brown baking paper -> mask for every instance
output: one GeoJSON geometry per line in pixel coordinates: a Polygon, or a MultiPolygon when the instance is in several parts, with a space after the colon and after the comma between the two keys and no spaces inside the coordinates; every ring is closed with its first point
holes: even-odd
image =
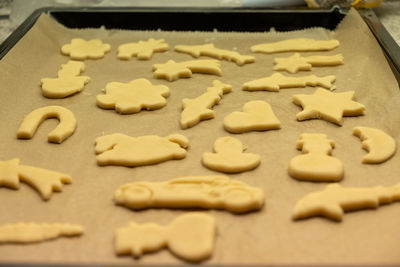
{"type": "Polygon", "coordinates": [[[72,176],[73,184],[63,186],[62,193],[54,193],[50,201],[45,201],[28,185],[22,183],[19,190],[0,187],[0,224],[23,222],[65,222],[83,225],[86,230],[83,236],[28,245],[0,244],[0,263],[50,263],[155,264],[181,264],[182,262],[166,250],[144,255],[139,261],[129,256],[119,257],[114,254],[114,230],[131,222],[167,224],[188,210],[150,209],[136,212],[113,204],[112,193],[122,184],[137,181],[162,181],[182,176],[219,174],[202,166],[200,161],[202,153],[212,151],[214,141],[219,137],[230,135],[245,143],[248,152],[261,154],[262,164],[255,170],[229,176],[265,190],[266,202],[263,210],[242,215],[235,215],[222,210],[204,210],[217,219],[218,231],[213,256],[203,264],[270,265],[323,264],[400,264],[400,203],[385,205],[378,209],[347,213],[341,223],[318,217],[295,222],[290,219],[295,202],[308,193],[325,188],[326,183],[299,182],[286,174],[289,160],[302,152],[296,150],[296,141],[301,133],[325,133],[337,143],[332,154],[343,162],[346,171],[341,185],[365,187],[380,185],[390,186],[400,182],[400,152],[384,164],[374,165],[361,164],[361,159],[366,153],[361,147],[361,141],[351,133],[354,126],[364,126],[383,129],[400,143],[400,100],[399,89],[392,73],[376,41],[356,11],[352,9],[334,33],[317,28],[285,33],[268,32],[264,33],[177,32],[90,29],[74,30],[65,28],[46,15],[42,15],[34,26],[0,62],[1,88],[0,107],[0,160],[7,160],[17,157],[21,159],[20,163],[66,173],[72,176]],[[239,66],[232,62],[222,61],[222,77],[194,73],[192,78],[170,82],[153,78],[152,65],[172,59],[178,61],[193,59],[190,55],[174,52],[173,47],[179,44],[202,44],[212,42],[217,48],[234,49],[243,54],[250,54],[251,45],[296,37],[307,37],[319,39],[337,38],[341,45],[333,51],[303,53],[307,55],[343,53],[345,65],[334,67],[316,67],[310,72],[301,72],[292,76],[315,75],[337,75],[336,92],[355,91],[357,101],[367,106],[365,116],[345,118],[341,127],[322,120],[296,121],[296,114],[302,110],[292,102],[292,94],[312,94],[316,88],[283,89],[279,92],[249,92],[240,90],[244,82],[272,75],[273,58],[291,55],[286,53],[268,55],[255,53],[256,63],[239,66]],[[123,133],[132,136],[182,134],[188,137],[190,144],[186,158],[149,166],[131,168],[116,166],[97,167],[94,150],[95,137],[112,133],[123,133]],[[75,37],[98,38],[112,45],[112,50],[102,60],[85,60],[86,70],[83,75],[91,76],[91,81],[81,93],[64,99],[49,99],[41,96],[40,79],[46,77],[56,77],[60,65],[68,61],[68,57],[61,55],[60,47],[75,37]],[[104,110],[96,107],[96,97],[109,81],[127,82],[139,78],[147,78],[154,84],[168,85],[171,93],[164,108],[131,115],[120,115],[112,110],[104,110]],[[17,140],[16,132],[25,115],[35,109],[47,105],[60,105],[72,110],[78,121],[77,131],[62,144],[47,143],[47,133],[57,125],[57,120],[45,120],[32,140],[17,140]],[[222,126],[223,118],[233,111],[240,111],[244,103],[251,100],[264,100],[270,103],[282,126],[280,130],[247,133],[235,135],[227,133],[222,126]],[[201,123],[190,129],[182,130],[179,125],[182,98],[194,98],[206,91],[214,79],[233,85],[233,92],[225,95],[219,105],[215,106],[215,118],[201,123]],[[171,48],[167,53],[155,53],[150,61],[140,61],[135,58],[128,61],[117,60],[117,45],[151,38],[164,38],[171,48]]]}

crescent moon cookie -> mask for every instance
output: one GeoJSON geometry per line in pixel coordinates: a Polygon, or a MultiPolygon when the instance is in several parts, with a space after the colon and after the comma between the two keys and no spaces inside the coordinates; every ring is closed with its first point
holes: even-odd
{"type": "Polygon", "coordinates": [[[362,147],[369,152],[368,154],[363,157],[362,161],[363,163],[376,164],[381,163],[387,160],[393,156],[396,150],[396,143],[394,139],[390,136],[381,130],[373,128],[359,126],[354,128],[353,129],[353,135],[359,137],[362,141],[362,147]]]}
{"type": "Polygon", "coordinates": [[[94,59],[98,59],[103,58],[105,54],[111,50],[111,46],[109,44],[105,44],[100,40],[94,39],[87,41],[83,39],[79,38],[75,38],[71,40],[71,43],[63,45],[61,49],[61,53],[68,56],[72,59],[77,60],[94,59]]]}
{"type": "Polygon", "coordinates": [[[325,51],[334,49],[340,45],[339,41],[334,39],[330,40],[317,40],[305,38],[297,38],[293,39],[285,40],[271,43],[267,43],[255,45],[251,47],[251,52],[270,53],[286,52],[295,51],[299,52],[310,51],[325,51]]]}

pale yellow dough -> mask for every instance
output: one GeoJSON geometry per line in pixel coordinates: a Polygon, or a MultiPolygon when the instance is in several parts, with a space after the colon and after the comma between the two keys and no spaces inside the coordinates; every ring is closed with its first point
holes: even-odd
{"type": "Polygon", "coordinates": [[[230,179],[229,177],[220,175],[213,175],[209,176],[194,176],[182,177],[163,182],[136,182],[123,185],[117,189],[114,195],[114,199],[115,203],[134,209],[141,209],[153,207],[178,208],[207,208],[224,209],[232,212],[241,213],[260,209],[264,203],[264,194],[262,189],[255,187],[251,187],[241,181],[230,179]]]}
{"type": "Polygon", "coordinates": [[[275,73],[270,76],[263,78],[247,82],[243,84],[242,89],[246,91],[262,91],[260,90],[277,92],[281,89],[286,88],[294,88],[310,86],[321,86],[327,89],[333,90],[334,86],[331,84],[335,81],[336,77],[332,75],[321,77],[314,75],[305,76],[299,77],[291,77],[285,76],[279,73],[275,73]]]}
{"type": "Polygon", "coordinates": [[[177,45],[174,49],[175,51],[189,54],[197,58],[201,56],[207,56],[219,59],[219,60],[223,59],[234,62],[238,65],[242,65],[255,62],[255,56],[243,55],[239,54],[238,52],[227,50],[217,48],[212,44],[196,45],[177,45]]]}
{"type": "Polygon", "coordinates": [[[28,184],[37,190],[41,195],[44,200],[50,199],[53,191],[60,192],[62,188],[63,184],[71,183],[71,177],[65,174],[35,167],[23,165],[19,164],[20,160],[17,158],[11,160],[5,161],[0,161],[0,187],[5,186],[14,189],[19,189],[20,181],[24,182],[28,184]]]}
{"type": "Polygon", "coordinates": [[[341,93],[334,93],[321,88],[318,88],[313,94],[307,95],[303,94],[293,95],[293,103],[303,107],[303,111],[298,113],[296,116],[299,121],[311,119],[322,119],[334,123],[338,125],[342,125],[342,120],[343,116],[356,116],[363,115],[365,110],[365,106],[357,102],[353,101],[354,95],[354,91],[350,91],[341,93]]]}
{"type": "Polygon", "coordinates": [[[68,56],[72,59],[78,60],[91,59],[98,59],[103,58],[105,54],[111,50],[111,46],[108,44],[104,44],[101,40],[95,39],[87,41],[83,39],[79,38],[75,38],[71,40],[71,43],[63,45],[61,49],[61,53],[68,56]]]}
{"type": "Polygon", "coordinates": [[[158,40],[150,38],[146,41],[142,41],[123,44],[118,47],[118,58],[121,59],[127,60],[133,57],[137,57],[140,60],[147,60],[151,58],[154,52],[163,52],[169,49],[168,45],[163,38],[158,40]]]}
{"type": "Polygon", "coordinates": [[[0,226],[0,243],[32,243],[55,239],[59,237],[64,236],[69,237],[82,235],[84,231],[83,227],[79,225],[67,224],[61,224],[57,223],[53,224],[22,223],[21,223],[15,224],[8,224],[0,226]]]}
{"type": "Polygon", "coordinates": [[[188,78],[192,76],[192,73],[198,73],[211,74],[221,76],[222,72],[220,67],[221,65],[218,60],[195,60],[180,62],[176,62],[170,59],[167,63],[161,64],[153,64],[154,77],[160,79],[165,79],[169,81],[173,81],[182,78],[188,78]]]}
{"type": "Polygon", "coordinates": [[[339,54],[331,56],[313,56],[303,57],[296,53],[294,55],[289,57],[283,58],[275,58],[274,63],[275,63],[274,70],[282,71],[286,71],[290,73],[296,73],[299,71],[307,71],[311,70],[313,66],[335,66],[343,64],[343,58],[342,54],[339,54]]]}
{"type": "Polygon", "coordinates": [[[272,110],[270,104],[264,101],[257,100],[255,101],[250,101],[244,104],[243,108],[243,112],[236,111],[232,113],[225,117],[223,123],[225,130],[232,133],[242,133],[252,131],[263,131],[275,129],[280,129],[280,122],[275,115],[272,110]]]}
{"type": "Polygon", "coordinates": [[[85,71],[85,66],[83,62],[73,61],[69,60],[67,64],[62,64],[61,69],[58,73],[58,78],[45,78],[41,79],[42,94],[46,97],[51,98],[62,98],[67,97],[83,90],[85,85],[90,81],[90,77],[86,76],[79,76],[81,72],[85,71]]]}
{"type": "Polygon", "coordinates": [[[118,255],[127,255],[131,254],[135,257],[141,257],[144,253],[157,251],[167,247],[172,253],[181,258],[188,261],[202,261],[208,258],[212,255],[216,230],[216,223],[213,217],[204,213],[194,212],[190,212],[178,217],[168,225],[163,226],[153,223],[138,224],[132,221],[127,227],[118,228],[115,232],[115,250],[118,255]]]}
{"type": "Polygon", "coordinates": [[[19,128],[17,132],[17,138],[22,139],[31,139],[35,133],[40,124],[45,120],[51,118],[56,118],[60,121],[57,127],[48,134],[48,142],[57,143],[61,143],[73,134],[76,128],[77,124],[74,114],[68,109],[60,106],[48,106],[40,108],[34,110],[25,117],[19,128]]]}
{"type": "Polygon", "coordinates": [[[395,154],[396,148],[396,143],[394,139],[386,133],[381,130],[373,128],[365,127],[354,127],[353,130],[353,135],[360,137],[362,141],[362,147],[369,152],[368,154],[363,157],[362,162],[365,163],[370,163],[374,164],[381,163],[387,160],[395,154]]]}
{"type": "Polygon", "coordinates": [[[368,208],[378,208],[380,204],[387,204],[400,200],[400,183],[391,187],[385,187],[381,186],[361,188],[343,188],[340,184],[329,184],[323,191],[310,193],[298,201],[293,211],[292,217],[296,220],[316,216],[323,216],[333,220],[340,221],[342,220],[344,211],[351,211],[368,208]]]}
{"type": "Polygon", "coordinates": [[[105,90],[105,94],[97,96],[97,104],[100,108],[107,109],[115,109],[117,113],[126,114],[130,114],[139,112],[143,109],[151,110],[160,109],[166,105],[166,99],[169,95],[170,91],[168,87],[163,85],[152,85],[150,81],[144,78],[133,80],[128,83],[112,82],[107,84],[105,90]]]}
{"type": "Polygon", "coordinates": [[[217,139],[214,144],[214,149],[215,153],[211,153],[207,152],[203,153],[202,160],[203,165],[211,169],[222,172],[229,173],[235,173],[247,171],[251,170],[257,167],[260,163],[260,157],[258,154],[248,153],[244,153],[245,148],[244,148],[242,143],[237,139],[232,137],[226,136],[228,137],[222,137],[217,139]]]}
{"type": "Polygon", "coordinates": [[[260,44],[252,46],[251,49],[252,52],[271,53],[285,52],[296,51],[325,51],[334,49],[340,45],[339,40],[317,40],[305,38],[297,38],[295,39],[291,39],[277,42],[260,44]]]}
{"type": "Polygon", "coordinates": [[[107,165],[117,165],[130,167],[154,164],[174,159],[183,159],[186,155],[186,150],[189,145],[188,139],[184,136],[179,134],[175,134],[163,137],[152,135],[137,137],[133,137],[123,134],[117,133],[98,137],[95,141],[95,148],[97,163],[102,166],[107,165]]]}
{"type": "Polygon", "coordinates": [[[211,108],[215,105],[219,103],[222,98],[222,95],[228,93],[232,91],[231,85],[226,84],[214,79],[212,87],[207,88],[207,92],[193,99],[184,98],[182,101],[182,106],[183,110],[181,114],[180,124],[183,129],[192,127],[197,124],[202,120],[210,119],[214,118],[214,112],[211,108]]]}
{"type": "Polygon", "coordinates": [[[330,155],[335,145],[334,141],[327,138],[326,134],[302,134],[297,143],[297,149],[302,150],[303,154],[295,157],[290,161],[288,170],[290,175],[298,180],[324,182],[332,182],[342,180],[344,173],[344,168],[342,162],[338,159],[330,155]]]}

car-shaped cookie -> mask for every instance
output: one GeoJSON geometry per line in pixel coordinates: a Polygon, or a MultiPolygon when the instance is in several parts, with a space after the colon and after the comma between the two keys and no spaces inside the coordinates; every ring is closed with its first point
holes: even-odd
{"type": "Polygon", "coordinates": [[[190,177],[183,177],[174,179],[164,182],[136,182],[123,185],[117,189],[114,195],[114,200],[116,204],[122,205],[134,209],[141,209],[153,207],[176,208],[206,208],[225,209],[232,212],[245,212],[259,209],[263,206],[264,200],[264,193],[262,189],[256,187],[252,187],[240,181],[231,179],[226,176],[192,176],[190,177]]]}

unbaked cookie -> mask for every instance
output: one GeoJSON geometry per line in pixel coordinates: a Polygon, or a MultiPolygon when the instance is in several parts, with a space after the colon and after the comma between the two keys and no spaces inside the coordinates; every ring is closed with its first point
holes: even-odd
{"type": "Polygon", "coordinates": [[[174,159],[183,159],[186,155],[186,150],[189,145],[188,139],[184,136],[179,134],[175,134],[163,137],[152,135],[137,137],[133,137],[123,134],[117,133],[98,137],[95,141],[95,149],[97,162],[99,166],[110,165],[115,165],[131,167],[154,164],[174,159]]]}
{"type": "Polygon", "coordinates": [[[238,52],[227,50],[217,48],[212,44],[196,45],[177,45],[174,49],[175,51],[189,54],[197,58],[201,56],[207,56],[219,59],[219,60],[223,59],[234,62],[238,65],[243,65],[248,63],[252,63],[256,60],[254,56],[244,55],[239,54],[238,52]]]}
{"type": "Polygon", "coordinates": [[[199,73],[210,74],[219,76],[223,75],[220,67],[221,65],[218,60],[195,60],[180,62],[176,62],[170,59],[167,63],[161,64],[153,64],[154,77],[160,79],[165,79],[171,82],[180,78],[188,78],[192,76],[192,73],[199,73]]]}
{"type": "Polygon", "coordinates": [[[344,173],[344,168],[342,162],[338,159],[330,155],[335,145],[334,141],[327,138],[326,134],[307,133],[301,135],[297,143],[297,149],[302,150],[303,154],[296,156],[290,161],[288,170],[290,175],[294,178],[305,181],[332,182],[342,180],[344,173]]]}
{"type": "Polygon", "coordinates": [[[207,167],[214,170],[227,173],[235,173],[247,171],[251,170],[257,167],[260,163],[260,157],[258,154],[248,153],[244,153],[245,148],[244,148],[242,143],[237,139],[232,137],[226,136],[217,139],[214,144],[214,149],[215,153],[205,152],[202,157],[202,163],[207,167]]]}
{"type": "Polygon", "coordinates": [[[284,52],[297,51],[323,51],[335,49],[340,44],[338,40],[317,40],[305,38],[297,38],[293,39],[290,39],[271,43],[267,43],[255,45],[251,47],[251,52],[272,53],[284,52]]]}
{"type": "Polygon", "coordinates": [[[239,213],[260,209],[264,203],[264,194],[262,188],[252,187],[240,181],[232,179],[226,176],[218,175],[211,175],[209,176],[194,176],[182,177],[163,182],[136,182],[123,185],[118,188],[114,195],[114,200],[117,204],[125,206],[136,210],[153,207],[176,208],[207,208],[224,209],[232,212],[239,213]]]}
{"type": "Polygon", "coordinates": [[[131,57],[136,57],[140,60],[147,60],[151,58],[154,52],[163,52],[169,49],[168,45],[164,39],[157,39],[150,38],[146,41],[142,41],[122,44],[118,48],[118,58],[126,60],[133,58],[131,57]]]}
{"type": "Polygon", "coordinates": [[[393,156],[396,150],[396,143],[394,139],[389,135],[381,130],[373,128],[365,127],[359,127],[361,126],[353,128],[353,135],[360,137],[362,141],[362,147],[369,152],[368,154],[363,157],[362,162],[365,163],[369,163],[376,164],[381,163],[387,160],[393,156]]]}
{"type": "Polygon", "coordinates": [[[53,191],[59,192],[62,188],[63,184],[71,183],[71,178],[69,175],[57,172],[39,168],[30,166],[22,165],[19,164],[20,160],[17,158],[11,160],[5,161],[0,161],[0,187],[5,186],[14,189],[19,189],[20,181],[24,182],[28,184],[37,190],[42,196],[43,200],[47,200],[51,198],[53,191]]]}
{"type": "Polygon", "coordinates": [[[74,61],[70,60],[67,64],[62,64],[61,69],[58,73],[58,78],[45,78],[41,79],[41,83],[42,93],[45,97],[52,98],[64,98],[79,92],[83,90],[85,85],[90,81],[90,77],[86,76],[79,76],[81,72],[85,71],[85,66],[83,62],[74,61]]]}
{"type": "Polygon", "coordinates": [[[214,79],[212,87],[207,88],[207,92],[193,99],[184,98],[182,101],[182,107],[183,109],[181,115],[180,124],[183,129],[192,127],[197,124],[202,120],[210,119],[214,118],[214,112],[211,108],[220,102],[222,95],[228,93],[232,91],[231,85],[226,84],[214,79]]]}
{"type": "Polygon", "coordinates": [[[339,54],[331,56],[313,56],[303,57],[296,53],[294,55],[289,57],[283,58],[275,58],[274,61],[275,65],[273,69],[280,71],[286,71],[290,73],[296,73],[299,71],[307,71],[311,70],[313,66],[335,66],[343,64],[343,58],[342,54],[339,54]]]}
{"type": "Polygon", "coordinates": [[[297,77],[291,77],[285,76],[279,73],[275,73],[270,76],[263,78],[247,82],[243,84],[242,89],[248,91],[261,91],[261,90],[278,92],[280,89],[287,88],[294,88],[310,86],[321,86],[327,89],[334,90],[333,82],[335,81],[336,77],[332,75],[321,77],[314,75],[305,76],[297,77]]]}
{"type": "Polygon", "coordinates": [[[111,50],[111,46],[109,44],[105,44],[100,40],[94,39],[87,41],[83,39],[79,38],[75,38],[71,40],[71,43],[63,45],[61,49],[61,53],[68,56],[72,59],[78,60],[91,59],[98,59],[103,58],[105,54],[111,50]]]}
{"type": "Polygon", "coordinates": [[[19,128],[17,132],[17,138],[22,139],[31,139],[34,135],[37,129],[42,122],[47,119],[52,118],[57,118],[60,122],[56,128],[48,134],[48,142],[57,143],[61,143],[73,134],[76,128],[77,124],[74,114],[68,109],[61,106],[47,106],[40,108],[36,109],[29,113],[24,119],[19,128]]]}
{"type": "Polygon", "coordinates": [[[204,213],[195,212],[191,212],[180,216],[166,226],[163,226],[153,223],[138,224],[132,221],[127,227],[118,228],[115,232],[115,250],[118,255],[128,255],[130,254],[136,258],[141,257],[144,253],[157,251],[164,248],[168,248],[175,255],[185,260],[198,262],[207,259],[212,255],[214,244],[214,240],[216,232],[216,223],[214,218],[204,213]]]}
{"type": "Polygon", "coordinates": [[[341,93],[335,93],[319,88],[312,94],[308,95],[303,94],[293,95],[293,103],[303,107],[303,111],[296,115],[297,120],[301,121],[311,119],[322,119],[334,123],[338,125],[342,125],[342,120],[343,116],[356,116],[363,115],[365,110],[365,106],[357,102],[353,101],[354,95],[354,91],[350,91],[341,93]]]}
{"type": "Polygon", "coordinates": [[[252,131],[263,131],[275,129],[280,129],[280,122],[275,115],[272,110],[270,104],[264,101],[257,100],[247,102],[243,107],[243,112],[236,111],[232,113],[225,117],[223,123],[225,130],[232,133],[242,133],[252,131]]]}
{"type": "Polygon", "coordinates": [[[329,184],[323,191],[310,193],[298,201],[293,211],[292,217],[296,220],[316,216],[323,216],[333,220],[340,221],[342,220],[344,211],[351,211],[369,208],[378,208],[380,204],[387,204],[400,200],[400,183],[390,187],[385,187],[381,186],[360,188],[343,188],[340,184],[329,184]]]}
{"type": "Polygon", "coordinates": [[[144,109],[151,110],[160,109],[166,105],[166,99],[169,95],[170,91],[168,87],[163,85],[152,85],[150,81],[142,78],[131,81],[128,83],[112,82],[107,84],[105,90],[105,94],[97,96],[97,106],[104,109],[115,109],[117,113],[126,114],[130,114],[139,112],[144,109]]]}
{"type": "Polygon", "coordinates": [[[79,225],[67,224],[58,224],[60,223],[52,224],[23,223],[19,223],[15,224],[8,224],[0,226],[0,243],[19,243],[23,244],[32,243],[55,239],[59,237],[64,236],[69,237],[82,235],[84,231],[83,227],[79,225]]]}

